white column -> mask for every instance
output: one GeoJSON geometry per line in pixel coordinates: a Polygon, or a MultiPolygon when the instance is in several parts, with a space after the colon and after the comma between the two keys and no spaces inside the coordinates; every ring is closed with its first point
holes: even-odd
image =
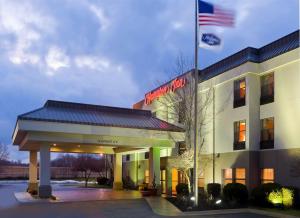
{"type": "Polygon", "coordinates": [[[34,193],[38,191],[37,173],[37,151],[29,151],[29,175],[28,192],[33,194],[34,193]]]}
{"type": "Polygon", "coordinates": [[[122,154],[118,153],[117,152],[114,156],[114,178],[113,189],[115,190],[119,190],[123,189],[122,176],[122,154]]]}
{"type": "Polygon", "coordinates": [[[150,149],[149,156],[149,174],[150,180],[149,182],[150,188],[153,184],[154,177],[155,177],[155,181],[156,187],[159,191],[160,194],[160,148],[155,147],[151,147],[150,149]]]}
{"type": "Polygon", "coordinates": [[[50,146],[48,145],[41,145],[40,148],[40,159],[39,174],[40,178],[39,189],[39,197],[43,198],[47,198],[51,197],[52,192],[50,182],[50,146]]]}

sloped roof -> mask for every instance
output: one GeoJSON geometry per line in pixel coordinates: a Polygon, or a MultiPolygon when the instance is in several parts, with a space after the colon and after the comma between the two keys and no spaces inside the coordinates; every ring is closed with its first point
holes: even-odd
{"type": "Polygon", "coordinates": [[[102,126],[145,129],[167,131],[172,131],[181,132],[185,131],[181,128],[157,118],[152,115],[151,111],[125,108],[113,107],[78,103],[58,101],[48,100],[43,107],[38,109],[18,116],[18,120],[24,120],[43,121],[63,123],[69,123],[89,125],[102,126]]]}

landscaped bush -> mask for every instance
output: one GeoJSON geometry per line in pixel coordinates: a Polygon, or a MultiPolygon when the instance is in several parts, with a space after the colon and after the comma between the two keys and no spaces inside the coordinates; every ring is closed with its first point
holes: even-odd
{"type": "Polygon", "coordinates": [[[213,199],[215,199],[219,197],[220,197],[221,193],[221,184],[217,183],[211,183],[207,184],[207,192],[210,197],[211,195],[213,199]]]}
{"type": "Polygon", "coordinates": [[[281,191],[279,190],[283,187],[279,184],[275,183],[265,183],[267,184],[262,184],[252,190],[251,195],[252,200],[255,205],[263,207],[271,207],[274,205],[267,199],[270,193],[272,192],[281,191]]]}
{"type": "Polygon", "coordinates": [[[248,199],[248,191],[246,186],[242,184],[238,183],[230,183],[224,186],[223,191],[224,200],[234,205],[243,205],[247,203],[248,199]]]}
{"type": "Polygon", "coordinates": [[[284,188],[287,188],[293,191],[293,207],[297,209],[300,209],[300,192],[298,188],[296,187],[290,186],[288,186],[284,188]]]}
{"type": "Polygon", "coordinates": [[[97,181],[98,185],[107,185],[108,182],[108,178],[104,177],[97,177],[97,181]]]}
{"type": "Polygon", "coordinates": [[[184,195],[188,196],[189,194],[189,192],[188,185],[184,183],[179,183],[176,187],[177,196],[178,195],[184,195]]]}

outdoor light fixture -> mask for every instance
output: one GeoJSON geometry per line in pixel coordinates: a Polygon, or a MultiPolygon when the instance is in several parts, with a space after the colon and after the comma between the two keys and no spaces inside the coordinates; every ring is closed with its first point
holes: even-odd
{"type": "Polygon", "coordinates": [[[100,153],[100,157],[104,156],[103,155],[103,153],[100,153]]]}
{"type": "Polygon", "coordinates": [[[191,199],[191,201],[195,201],[195,197],[193,196],[189,199],[191,199]]]}
{"type": "Polygon", "coordinates": [[[56,146],[56,144],[53,144],[53,146],[56,146]]]}
{"type": "Polygon", "coordinates": [[[216,201],[215,204],[219,204],[223,201],[220,199],[216,201]]]}
{"type": "Polygon", "coordinates": [[[80,147],[80,145],[76,145],[78,146],[79,149],[80,147]]]}

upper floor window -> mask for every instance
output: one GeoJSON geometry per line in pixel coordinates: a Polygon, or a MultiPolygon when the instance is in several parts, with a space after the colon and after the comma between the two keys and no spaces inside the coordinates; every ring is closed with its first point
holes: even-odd
{"type": "Polygon", "coordinates": [[[274,183],[274,169],[272,168],[265,168],[261,170],[261,182],[262,184],[267,183],[274,183]]]}
{"type": "Polygon", "coordinates": [[[178,154],[181,155],[182,154],[187,150],[185,142],[179,142],[178,145],[178,154]]]}
{"type": "Polygon", "coordinates": [[[261,149],[265,149],[274,148],[274,118],[272,117],[270,118],[266,118],[261,120],[261,128],[260,143],[260,147],[261,149]]]}
{"type": "Polygon", "coordinates": [[[130,161],[130,154],[127,154],[126,157],[126,161],[130,161]]]}
{"type": "Polygon", "coordinates": [[[246,135],[246,120],[242,120],[240,121],[234,122],[234,150],[238,150],[245,149],[246,135]]]}
{"type": "Polygon", "coordinates": [[[234,81],[234,98],[233,107],[235,108],[240,107],[245,105],[246,101],[246,81],[244,77],[243,79],[241,79],[234,81]]]}
{"type": "Polygon", "coordinates": [[[261,77],[261,92],[260,103],[261,105],[269,103],[274,102],[274,73],[270,73],[270,74],[265,75],[261,77]]]}

